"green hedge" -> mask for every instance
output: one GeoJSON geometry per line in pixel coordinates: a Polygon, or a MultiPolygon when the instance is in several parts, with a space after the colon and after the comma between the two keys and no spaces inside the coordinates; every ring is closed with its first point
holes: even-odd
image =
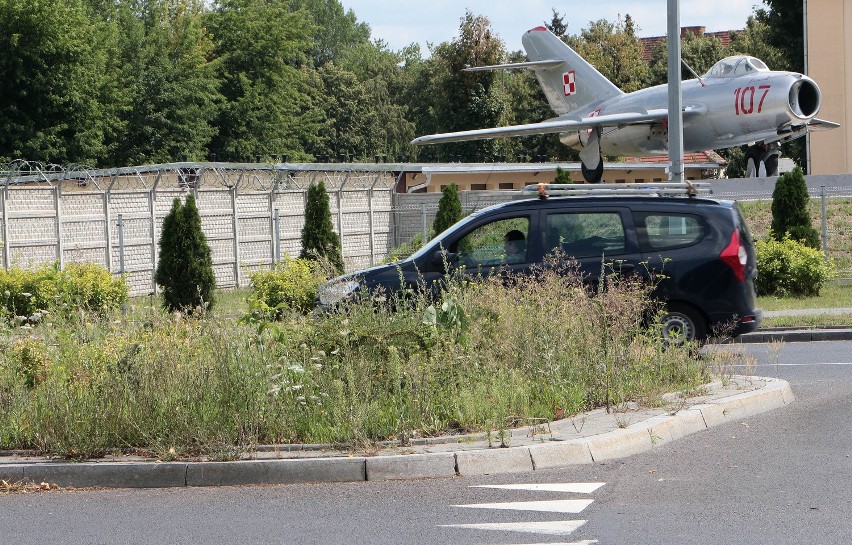
{"type": "Polygon", "coordinates": [[[28,318],[47,311],[66,313],[81,309],[100,313],[119,308],[128,300],[129,289],[123,278],[114,278],[104,267],[91,263],[70,263],[60,270],[57,264],[48,264],[32,269],[13,267],[8,270],[0,270],[0,304],[8,320],[18,316],[28,318]]]}
{"type": "Polygon", "coordinates": [[[796,296],[816,296],[828,280],[833,276],[834,270],[832,263],[826,260],[822,252],[796,241],[785,235],[781,241],[770,238],[757,241],[756,245],[758,268],[758,276],[756,284],[758,295],[796,296]]]}
{"type": "Polygon", "coordinates": [[[304,258],[292,259],[288,257],[281,263],[277,264],[274,270],[254,272],[251,276],[251,293],[248,299],[250,315],[267,319],[279,319],[289,312],[306,313],[313,308],[319,285],[327,279],[321,262],[304,258]]]}

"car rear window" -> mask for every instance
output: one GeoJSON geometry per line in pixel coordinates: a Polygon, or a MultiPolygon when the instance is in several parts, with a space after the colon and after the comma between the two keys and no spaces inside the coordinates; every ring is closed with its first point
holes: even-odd
{"type": "Polygon", "coordinates": [[[704,237],[704,228],[698,216],[674,214],[647,214],[637,219],[637,224],[644,227],[645,241],[650,249],[657,250],[670,249],[688,246],[698,243],[704,237]]]}
{"type": "Polygon", "coordinates": [[[603,255],[617,255],[625,252],[625,233],[621,215],[616,212],[592,213],[572,213],[549,214],[547,218],[547,247],[549,251],[560,251],[569,256],[577,258],[588,257],[599,257],[603,255]]]}

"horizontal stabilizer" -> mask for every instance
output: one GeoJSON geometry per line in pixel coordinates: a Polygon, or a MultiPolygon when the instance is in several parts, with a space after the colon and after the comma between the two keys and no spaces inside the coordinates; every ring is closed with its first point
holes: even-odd
{"type": "Polygon", "coordinates": [[[557,118],[538,123],[473,130],[424,136],[414,139],[411,143],[415,145],[423,145],[476,140],[483,140],[506,137],[512,137],[570,132],[599,127],[614,126],[659,122],[667,117],[667,109],[658,109],[645,112],[636,112],[602,115],[594,117],[575,118],[557,118]]]}
{"type": "Polygon", "coordinates": [[[535,70],[539,70],[554,67],[565,63],[565,60],[542,60],[538,61],[534,61],[517,63],[511,63],[495,65],[473,67],[462,69],[466,72],[470,72],[496,70],[526,69],[535,70]]]}
{"type": "Polygon", "coordinates": [[[808,128],[812,131],[819,130],[828,130],[840,127],[841,126],[837,123],[817,118],[813,118],[808,124],[808,128]]]}

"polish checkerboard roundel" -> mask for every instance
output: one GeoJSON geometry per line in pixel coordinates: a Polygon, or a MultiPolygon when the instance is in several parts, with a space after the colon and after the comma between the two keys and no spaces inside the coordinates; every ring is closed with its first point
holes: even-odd
{"type": "Polygon", "coordinates": [[[564,91],[565,96],[569,96],[573,95],[576,91],[576,83],[575,72],[576,71],[573,70],[563,73],[563,77],[564,91]]]}

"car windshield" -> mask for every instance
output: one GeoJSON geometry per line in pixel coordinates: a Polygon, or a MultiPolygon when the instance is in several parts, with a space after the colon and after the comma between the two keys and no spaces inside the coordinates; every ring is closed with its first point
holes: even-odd
{"type": "Polygon", "coordinates": [[[459,228],[476,219],[483,213],[490,209],[489,207],[474,212],[463,218],[430,241],[403,261],[411,261],[416,260],[432,252],[438,248],[447,237],[456,232],[459,228]]]}

